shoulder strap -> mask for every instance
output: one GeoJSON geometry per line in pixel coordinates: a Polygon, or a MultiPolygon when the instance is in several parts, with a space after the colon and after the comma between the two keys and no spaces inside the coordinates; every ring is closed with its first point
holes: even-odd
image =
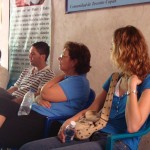
{"type": "Polygon", "coordinates": [[[115,91],[115,87],[117,83],[119,77],[119,73],[116,72],[112,74],[112,77],[109,88],[106,98],[103,108],[101,110],[101,119],[106,120],[104,121],[108,121],[111,108],[113,97],[115,91]]]}

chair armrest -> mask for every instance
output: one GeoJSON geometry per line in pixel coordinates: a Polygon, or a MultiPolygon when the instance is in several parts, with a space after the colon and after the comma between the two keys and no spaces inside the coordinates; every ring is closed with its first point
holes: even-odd
{"type": "Polygon", "coordinates": [[[106,150],[113,150],[113,146],[115,141],[122,139],[135,137],[140,136],[142,136],[146,134],[150,131],[150,127],[148,128],[147,129],[143,131],[139,131],[134,133],[128,133],[120,134],[112,135],[108,135],[107,140],[106,146],[106,150]]]}

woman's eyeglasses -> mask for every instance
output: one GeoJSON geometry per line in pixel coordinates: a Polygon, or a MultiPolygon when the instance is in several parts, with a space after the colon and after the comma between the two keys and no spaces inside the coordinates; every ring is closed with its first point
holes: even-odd
{"type": "Polygon", "coordinates": [[[68,57],[69,57],[69,56],[62,54],[58,57],[61,59],[68,57]]]}

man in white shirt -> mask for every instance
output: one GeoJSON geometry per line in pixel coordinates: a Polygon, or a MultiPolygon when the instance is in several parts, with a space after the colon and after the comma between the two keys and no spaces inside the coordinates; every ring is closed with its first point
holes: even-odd
{"type": "MultiPolygon", "coordinates": [[[[24,69],[20,75],[18,79],[13,86],[8,89],[7,92],[8,92],[13,96],[15,97],[14,101],[18,103],[21,103],[25,94],[31,89],[33,89],[35,92],[35,96],[39,94],[41,89],[43,85],[54,77],[54,73],[50,68],[50,67],[46,62],[49,55],[49,50],[50,48],[46,42],[41,41],[39,42],[33,43],[29,51],[29,57],[30,65],[29,67],[24,69]]],[[[1,92],[0,95],[1,96],[2,96],[1,92]]]]}
{"type": "MultiPolygon", "coordinates": [[[[39,95],[41,89],[43,85],[54,77],[54,73],[50,68],[50,67],[46,62],[49,55],[49,50],[50,48],[46,42],[41,41],[39,42],[33,43],[29,51],[29,57],[30,65],[29,67],[24,69],[20,75],[18,79],[13,86],[10,87],[7,91],[0,87],[0,99],[4,98],[7,99],[7,98],[16,102],[20,104],[22,101],[25,94],[31,89],[33,89],[35,92],[35,96],[39,95]]],[[[1,74],[0,76],[1,78],[1,74]]]]}
{"type": "MultiPolygon", "coordinates": [[[[9,79],[9,73],[7,69],[2,66],[1,65],[0,63],[0,87],[6,89],[7,87],[7,86],[9,79]]],[[[1,49],[0,51],[0,61],[1,59],[1,49]]]]}

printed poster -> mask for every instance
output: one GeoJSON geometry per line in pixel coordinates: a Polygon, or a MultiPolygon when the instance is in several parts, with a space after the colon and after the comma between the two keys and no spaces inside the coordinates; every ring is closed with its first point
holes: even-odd
{"type": "Polygon", "coordinates": [[[9,40],[9,62],[10,82],[11,84],[15,82],[18,78],[20,74],[25,68],[29,66],[29,60],[28,56],[29,54],[29,50],[32,44],[38,41],[42,41],[47,42],[50,47],[51,35],[51,0],[10,0],[10,19],[9,40]]]}

